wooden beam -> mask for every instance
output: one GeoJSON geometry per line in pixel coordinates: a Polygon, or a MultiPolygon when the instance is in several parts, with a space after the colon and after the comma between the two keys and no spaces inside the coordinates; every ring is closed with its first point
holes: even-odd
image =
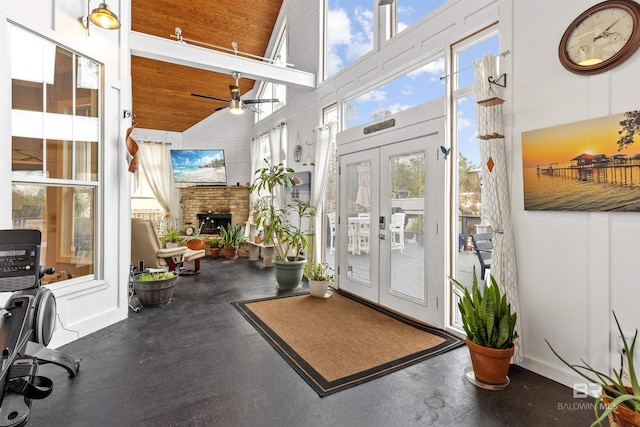
{"type": "Polygon", "coordinates": [[[243,77],[305,88],[315,88],[317,79],[315,74],[274,65],[264,62],[197,46],[182,43],[175,41],[137,32],[131,32],[130,45],[130,55],[138,56],[170,63],[222,73],[241,72],[243,77]]]}

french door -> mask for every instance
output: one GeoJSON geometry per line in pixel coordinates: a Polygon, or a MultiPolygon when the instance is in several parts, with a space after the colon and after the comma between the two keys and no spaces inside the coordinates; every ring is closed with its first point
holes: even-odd
{"type": "MultiPolygon", "coordinates": [[[[338,228],[339,256],[339,287],[369,301],[438,327],[444,327],[444,292],[446,281],[444,276],[445,232],[444,226],[445,208],[445,165],[440,147],[444,143],[442,131],[428,134],[377,147],[340,155],[340,195],[338,228]]],[[[388,132],[381,141],[393,140],[393,132],[388,132]]],[[[377,145],[374,137],[367,141],[367,146],[377,145]]]]}

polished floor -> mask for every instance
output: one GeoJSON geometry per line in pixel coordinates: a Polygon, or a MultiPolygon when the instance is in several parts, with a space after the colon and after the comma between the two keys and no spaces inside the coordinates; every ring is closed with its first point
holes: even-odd
{"type": "Polygon", "coordinates": [[[39,373],[53,379],[55,389],[47,399],[33,402],[28,426],[305,426],[548,426],[588,426],[593,418],[592,400],[573,398],[572,389],[513,365],[509,374],[512,383],[506,390],[495,392],[476,388],[463,377],[463,370],[470,364],[467,349],[463,347],[383,377],[321,399],[232,306],[230,302],[277,295],[272,269],[262,267],[262,261],[212,259],[208,257],[203,261],[201,275],[180,277],[172,303],[161,307],[146,307],[137,313],[130,311],[128,319],[69,344],[59,349],[82,361],[78,377],[69,378],[64,370],[53,365],[41,366],[39,373]]]}

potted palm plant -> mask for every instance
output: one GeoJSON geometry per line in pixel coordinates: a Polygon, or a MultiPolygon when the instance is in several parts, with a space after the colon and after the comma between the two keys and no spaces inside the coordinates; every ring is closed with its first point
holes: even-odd
{"type": "Polygon", "coordinates": [[[508,385],[507,373],[510,365],[510,361],[515,349],[514,340],[519,337],[515,330],[517,313],[512,313],[510,304],[506,303],[506,295],[501,293],[496,279],[491,275],[491,286],[485,285],[481,293],[479,289],[475,267],[473,273],[473,283],[471,292],[464,286],[454,279],[450,279],[462,293],[458,306],[462,317],[463,327],[467,335],[466,342],[470,353],[473,369],[474,379],[466,377],[477,386],[485,388],[500,389],[508,385]]]}
{"type": "Polygon", "coordinates": [[[612,312],[623,344],[622,348],[628,368],[630,386],[625,385],[622,379],[622,373],[613,368],[614,377],[597,370],[582,360],[582,365],[568,363],[559,355],[549,342],[545,340],[553,353],[567,366],[590,383],[599,385],[602,391],[600,396],[596,400],[594,408],[596,419],[590,426],[601,425],[602,421],[608,417],[611,426],[621,427],[640,426],[640,385],[635,371],[634,360],[635,345],[638,333],[637,328],[630,345],[625,336],[615,313],[612,312]],[[600,414],[600,407],[601,402],[605,403],[608,407],[600,414]]]}
{"type": "Polygon", "coordinates": [[[333,281],[334,277],[334,270],[328,263],[318,263],[316,264],[308,263],[305,270],[305,274],[308,279],[310,291],[312,296],[322,298],[327,298],[332,295],[328,290],[329,283],[333,281]]]}
{"type": "Polygon", "coordinates": [[[290,175],[294,170],[281,164],[273,165],[266,161],[267,165],[256,171],[254,181],[250,188],[250,192],[256,192],[259,197],[261,192],[265,191],[270,194],[269,201],[262,209],[257,225],[262,226],[265,232],[265,242],[274,246],[274,265],[276,280],[280,289],[289,290],[300,287],[306,261],[302,254],[311,248],[310,237],[315,236],[311,229],[305,226],[311,223],[310,218],[315,216],[316,209],[308,202],[299,201],[295,206],[284,205],[280,207],[276,200],[276,193],[280,195],[284,193],[285,188],[292,187],[294,183],[290,175]]]}
{"type": "Polygon", "coordinates": [[[222,239],[225,251],[225,255],[227,259],[237,259],[238,257],[237,253],[240,245],[242,243],[246,240],[244,230],[241,226],[237,225],[233,225],[229,223],[226,227],[220,227],[220,235],[222,239]]]}

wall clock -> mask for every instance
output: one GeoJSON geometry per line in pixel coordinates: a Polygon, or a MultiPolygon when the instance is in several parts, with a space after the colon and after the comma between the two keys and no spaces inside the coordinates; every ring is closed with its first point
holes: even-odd
{"type": "Polygon", "coordinates": [[[296,162],[300,162],[302,154],[302,146],[298,144],[298,145],[295,146],[293,154],[294,160],[296,162]]]}
{"type": "Polygon", "coordinates": [[[558,50],[560,62],[568,70],[577,74],[589,75],[603,72],[612,69],[626,60],[640,47],[640,4],[632,0],[608,0],[595,5],[581,13],[568,27],[562,36],[558,50]]]}

